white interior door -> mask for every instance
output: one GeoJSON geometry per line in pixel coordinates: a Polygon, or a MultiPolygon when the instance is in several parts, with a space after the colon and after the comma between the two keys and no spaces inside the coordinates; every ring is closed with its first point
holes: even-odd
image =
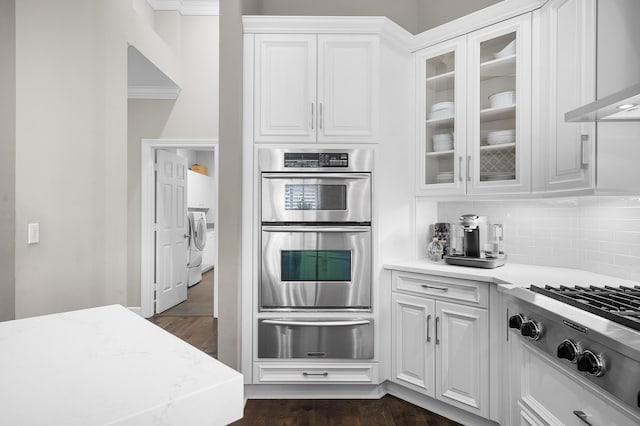
{"type": "Polygon", "coordinates": [[[188,273],[187,264],[188,253],[187,204],[187,168],[186,159],[166,151],[157,150],[156,163],[157,176],[156,183],[156,262],[155,270],[156,284],[156,313],[162,312],[187,299],[187,277],[188,273]]]}

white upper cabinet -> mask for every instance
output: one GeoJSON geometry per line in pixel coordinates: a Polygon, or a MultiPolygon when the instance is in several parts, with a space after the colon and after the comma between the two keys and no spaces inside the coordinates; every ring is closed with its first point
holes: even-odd
{"type": "Polygon", "coordinates": [[[468,82],[467,151],[467,192],[471,194],[512,193],[530,192],[531,186],[531,14],[526,14],[468,34],[468,63],[469,77],[468,82]]]}
{"type": "Polygon", "coordinates": [[[378,95],[378,37],[365,35],[345,35],[257,34],[255,38],[255,64],[254,141],[279,143],[330,142],[346,143],[355,142],[375,142],[377,137],[378,95]]]}
{"type": "Polygon", "coordinates": [[[467,144],[466,127],[466,56],[466,35],[421,51],[416,56],[417,93],[416,102],[419,147],[418,164],[418,190],[427,190],[432,194],[444,193],[449,194],[464,194],[466,190],[465,164],[467,144]]]}
{"type": "Polygon", "coordinates": [[[378,84],[378,37],[355,35],[346,37],[342,35],[319,35],[318,43],[318,142],[344,142],[347,137],[349,142],[372,142],[377,134],[378,94],[376,88],[378,84]]]}
{"type": "Polygon", "coordinates": [[[212,191],[211,186],[211,178],[205,175],[189,170],[188,169],[187,182],[188,180],[187,193],[187,203],[189,208],[204,208],[209,209],[211,206],[212,191]]]}
{"type": "Polygon", "coordinates": [[[416,54],[418,146],[418,193],[426,195],[485,194],[530,192],[531,183],[531,14],[525,14],[423,50],[416,54]]]}
{"type": "Polygon", "coordinates": [[[534,80],[540,86],[539,97],[534,104],[539,106],[533,113],[533,139],[541,142],[538,153],[542,167],[536,169],[534,174],[536,190],[551,192],[572,190],[593,189],[595,185],[595,123],[568,123],[563,119],[566,112],[595,100],[596,38],[596,0],[551,0],[540,12],[539,35],[535,38],[539,45],[539,66],[534,68],[534,80]]]}
{"type": "Polygon", "coordinates": [[[254,136],[256,142],[316,142],[315,118],[316,98],[316,35],[292,35],[260,34],[255,37],[255,71],[254,136]]]}

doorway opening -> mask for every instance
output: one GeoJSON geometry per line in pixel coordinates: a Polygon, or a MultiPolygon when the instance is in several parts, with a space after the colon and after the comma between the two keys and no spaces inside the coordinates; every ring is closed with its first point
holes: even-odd
{"type": "MultiPolygon", "coordinates": [[[[182,159],[188,168],[185,200],[187,206],[178,206],[184,214],[184,247],[175,246],[174,250],[184,250],[184,264],[180,264],[184,269],[184,290],[198,298],[200,303],[207,298],[212,317],[218,318],[218,242],[218,182],[219,158],[218,141],[210,139],[143,139],[141,157],[141,313],[146,319],[158,313],[159,291],[157,287],[159,267],[164,267],[160,263],[166,258],[158,254],[157,242],[160,234],[157,228],[158,215],[156,211],[159,197],[156,186],[160,176],[155,169],[159,150],[165,156],[182,159]],[[203,219],[198,230],[202,235],[206,232],[204,249],[200,250],[192,242],[188,222],[190,218],[193,232],[194,217],[203,219]]],[[[199,312],[190,315],[202,315],[203,306],[198,306],[199,312]]],[[[175,314],[190,316],[188,309],[184,312],[175,314]]]]}

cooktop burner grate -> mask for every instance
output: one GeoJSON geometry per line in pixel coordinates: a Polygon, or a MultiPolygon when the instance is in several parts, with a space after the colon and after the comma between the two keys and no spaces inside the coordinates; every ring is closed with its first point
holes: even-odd
{"type": "Polygon", "coordinates": [[[607,286],[601,287],[593,286],[585,287],[581,286],[569,287],[565,286],[553,287],[548,285],[543,288],[532,285],[530,290],[592,313],[633,329],[640,332],[640,285],[615,287],[607,286]]]}

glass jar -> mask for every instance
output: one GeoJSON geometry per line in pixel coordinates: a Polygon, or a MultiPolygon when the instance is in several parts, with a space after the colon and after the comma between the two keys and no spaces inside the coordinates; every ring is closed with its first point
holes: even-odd
{"type": "Polygon", "coordinates": [[[441,262],[443,254],[444,248],[442,244],[438,241],[437,237],[434,237],[427,247],[427,253],[429,260],[436,262],[441,262]]]}

